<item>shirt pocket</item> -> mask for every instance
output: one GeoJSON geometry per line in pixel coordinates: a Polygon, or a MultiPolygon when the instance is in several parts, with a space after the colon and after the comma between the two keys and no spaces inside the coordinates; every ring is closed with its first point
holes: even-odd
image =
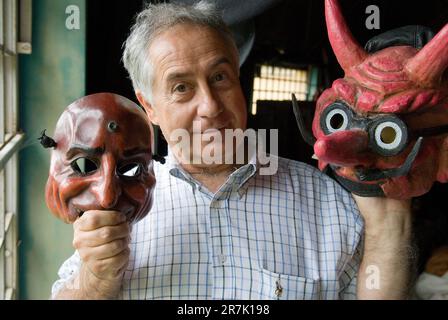
{"type": "Polygon", "coordinates": [[[320,298],[320,279],[313,279],[289,275],[276,273],[265,269],[261,269],[261,299],[288,300],[315,300],[320,298]]]}

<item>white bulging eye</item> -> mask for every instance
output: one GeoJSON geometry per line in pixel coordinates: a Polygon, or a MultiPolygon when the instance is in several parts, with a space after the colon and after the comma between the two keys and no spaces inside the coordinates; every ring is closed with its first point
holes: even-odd
{"type": "Polygon", "coordinates": [[[139,176],[141,174],[142,170],[142,165],[138,163],[131,163],[121,167],[117,170],[119,175],[121,176],[130,178],[139,176]]]}
{"type": "Polygon", "coordinates": [[[329,133],[338,132],[336,131],[346,130],[348,127],[348,116],[345,110],[337,108],[334,109],[328,112],[325,119],[325,124],[327,129],[329,133]]]}
{"type": "Polygon", "coordinates": [[[401,145],[403,138],[403,131],[401,127],[397,123],[390,121],[386,121],[379,124],[375,129],[374,136],[375,134],[375,141],[378,146],[383,149],[387,150],[391,150],[395,149],[401,145]]]}

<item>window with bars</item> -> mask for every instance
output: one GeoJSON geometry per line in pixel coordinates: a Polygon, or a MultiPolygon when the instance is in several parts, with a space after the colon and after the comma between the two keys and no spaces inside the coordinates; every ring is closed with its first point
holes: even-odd
{"type": "Polygon", "coordinates": [[[291,100],[291,93],[295,93],[297,100],[306,100],[307,98],[309,85],[307,70],[288,68],[269,65],[260,65],[257,74],[254,78],[252,101],[252,106],[251,110],[252,114],[256,115],[257,100],[269,100],[274,101],[291,100]]]}
{"type": "Polygon", "coordinates": [[[19,6],[21,2],[17,0],[0,0],[0,100],[0,299],[15,299],[17,294],[17,264],[18,256],[17,252],[18,234],[17,208],[18,180],[18,150],[24,136],[18,129],[18,100],[17,77],[17,50],[19,22],[19,6]]]}

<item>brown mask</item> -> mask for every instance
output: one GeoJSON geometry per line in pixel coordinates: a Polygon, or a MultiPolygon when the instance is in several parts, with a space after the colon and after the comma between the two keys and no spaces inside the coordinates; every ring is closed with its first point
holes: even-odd
{"type": "Polygon", "coordinates": [[[153,136],[152,129],[144,112],[133,102],[121,96],[110,93],[100,93],[84,97],[69,105],[58,120],[54,136],[55,146],[52,152],[49,176],[46,187],[46,203],[53,214],[68,223],[73,222],[87,210],[112,210],[122,212],[132,224],[143,218],[151,208],[153,191],[155,180],[152,164],[151,149],[153,136]]]}

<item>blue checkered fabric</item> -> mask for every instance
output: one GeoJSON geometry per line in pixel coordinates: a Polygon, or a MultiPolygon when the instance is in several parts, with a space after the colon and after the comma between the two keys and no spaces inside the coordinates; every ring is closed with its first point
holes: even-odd
{"type": "MultiPolygon", "coordinates": [[[[156,163],[154,167],[157,180],[154,196],[154,204],[149,214],[133,227],[130,263],[125,273],[120,297],[126,299],[356,299],[356,277],[363,251],[363,220],[350,194],[328,177],[309,165],[278,157],[278,171],[272,175],[261,175],[257,162],[252,160],[232,173],[224,185],[214,194],[186,173],[169,154],[166,165],[156,163]]],[[[61,266],[59,273],[60,278],[53,286],[53,296],[69,278],[75,275],[81,262],[77,252],[61,266]]]]}

